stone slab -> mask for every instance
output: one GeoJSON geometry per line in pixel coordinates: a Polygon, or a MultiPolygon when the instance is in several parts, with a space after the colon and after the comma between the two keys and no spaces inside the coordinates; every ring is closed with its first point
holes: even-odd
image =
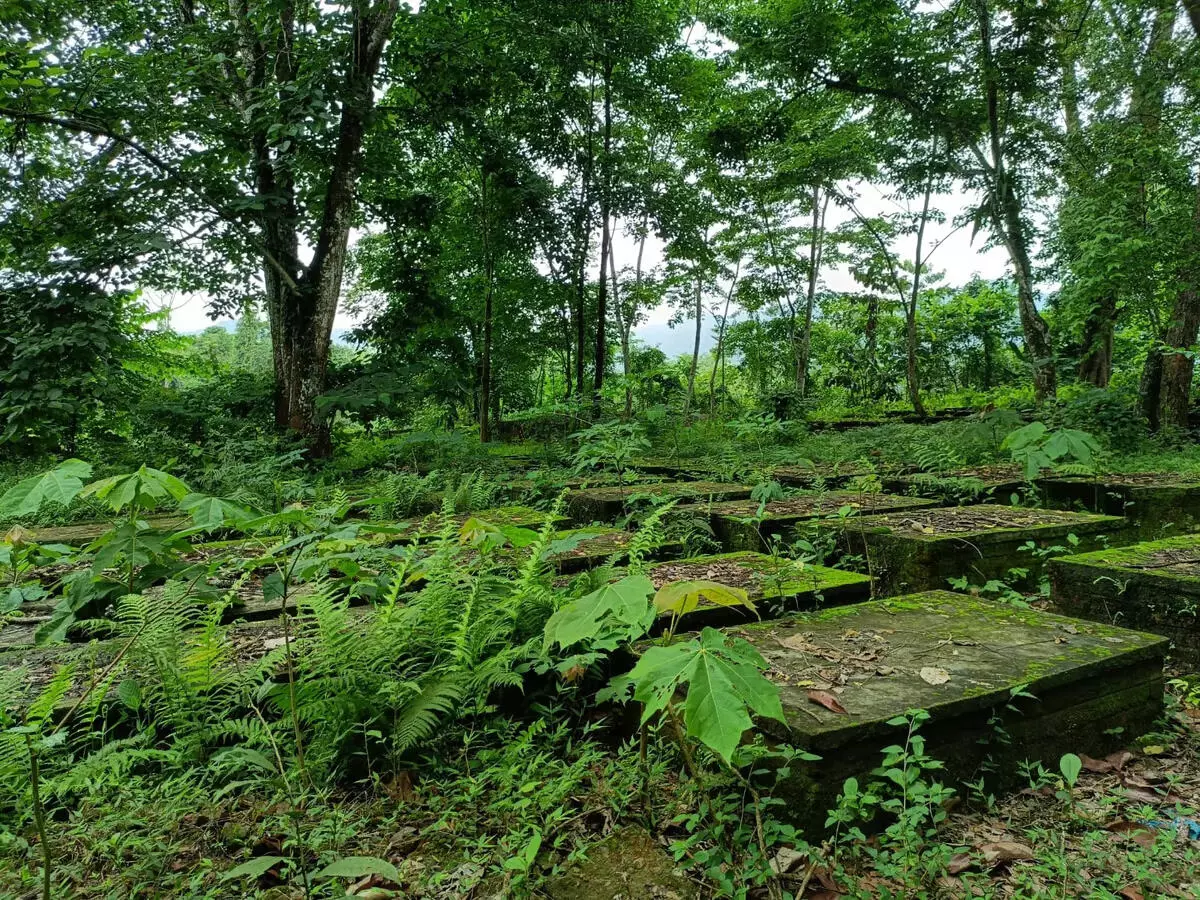
{"type": "Polygon", "coordinates": [[[760,504],[753,500],[721,502],[708,507],[714,534],[728,551],[745,550],[761,551],[770,548],[772,536],[787,534],[800,524],[824,517],[837,515],[840,510],[847,507],[856,514],[919,508],[936,505],[931,500],[878,493],[848,491],[823,491],[766,503],[761,520],[757,521],[760,504]]]}
{"type": "Polygon", "coordinates": [[[1162,635],[1171,640],[1173,662],[1192,670],[1200,670],[1200,535],[1187,535],[1152,542],[1058,558],[1050,562],[1051,599],[1062,612],[1085,619],[1120,625],[1162,635]]]}
{"type": "Polygon", "coordinates": [[[1015,494],[1019,497],[1030,488],[1018,467],[1010,465],[995,465],[942,473],[915,473],[886,476],[883,480],[883,490],[894,493],[929,498],[942,503],[963,503],[970,502],[1011,503],[1011,499],[1015,494]]]}
{"type": "Polygon", "coordinates": [[[651,497],[664,502],[674,499],[691,503],[706,503],[749,498],[752,488],[742,485],[705,481],[688,482],[664,482],[597,488],[575,491],[568,494],[567,501],[568,513],[573,521],[582,524],[613,521],[622,515],[632,503],[636,503],[638,497],[651,497]]]}
{"type": "MultiPolygon", "coordinates": [[[[425,543],[437,538],[441,531],[440,514],[432,514],[421,519],[410,520],[393,524],[373,524],[361,526],[360,533],[366,536],[371,536],[385,544],[408,542],[425,543]]],[[[453,519],[455,534],[471,518],[501,527],[518,527],[536,530],[541,528],[550,517],[550,513],[523,506],[507,506],[454,515],[453,519]]],[[[554,518],[556,523],[566,523],[565,517],[559,516],[554,518]]]]}
{"type": "Polygon", "coordinates": [[[703,556],[649,566],[648,574],[657,589],[670,582],[704,580],[744,589],[756,608],[754,613],[744,607],[702,606],[681,619],[681,629],[697,629],[707,626],[733,625],[777,616],[797,610],[857,602],[869,598],[871,585],[869,577],[854,572],[801,563],[797,561],[753,552],[740,552],[703,556]]]}
{"type": "Polygon", "coordinates": [[[857,556],[861,566],[877,579],[876,596],[947,587],[950,578],[966,577],[975,585],[994,579],[1009,580],[1012,568],[1028,569],[1028,580],[1035,583],[1044,569],[1044,559],[1020,549],[1031,541],[1036,547],[1073,546],[1084,551],[1133,542],[1135,536],[1127,529],[1125,520],[1119,517],[985,504],[973,506],[918,509],[816,523],[817,531],[828,530],[836,540],[839,554],[857,556]]]}
{"type": "Polygon", "coordinates": [[[1144,541],[1200,530],[1200,475],[1187,476],[1171,473],[1126,473],[1095,478],[1079,477],[1055,477],[1038,480],[1047,504],[1057,508],[1082,508],[1105,514],[1126,516],[1144,541]]]}
{"type": "MultiPolygon", "coordinates": [[[[59,544],[70,546],[82,546],[91,542],[111,529],[114,523],[110,521],[98,521],[59,526],[32,527],[32,540],[42,545],[59,544]]],[[[188,517],[176,515],[155,515],[143,517],[153,531],[177,531],[189,526],[192,522],[188,517]]]]}
{"type": "Polygon", "coordinates": [[[767,734],[821,756],[821,761],[797,766],[780,789],[789,810],[809,832],[819,832],[824,816],[846,777],[862,777],[879,764],[881,748],[904,741],[904,730],[887,722],[911,709],[925,709],[931,717],[923,728],[929,754],[945,762],[953,780],[975,779],[988,758],[1003,772],[1015,773],[1020,759],[1043,759],[1052,769],[1063,752],[1102,754],[1150,729],[1162,706],[1164,638],[940,590],[830,609],[730,630],[750,641],[769,662],[768,677],[780,687],[787,726],[769,720],[759,724],[767,734]],[[834,712],[809,697],[813,689],[834,695],[845,713],[834,712]],[[1007,735],[1007,743],[995,729],[997,715],[1007,735]]]}

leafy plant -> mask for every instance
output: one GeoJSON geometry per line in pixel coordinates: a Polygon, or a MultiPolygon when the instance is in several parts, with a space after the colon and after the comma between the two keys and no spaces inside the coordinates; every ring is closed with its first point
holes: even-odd
{"type": "Polygon", "coordinates": [[[1045,469],[1069,465],[1085,470],[1092,469],[1102,449],[1096,439],[1086,432],[1067,428],[1051,430],[1044,423],[1035,421],[1008,434],[1000,447],[1009,451],[1013,461],[1020,464],[1027,480],[1032,481],[1045,469]]]}

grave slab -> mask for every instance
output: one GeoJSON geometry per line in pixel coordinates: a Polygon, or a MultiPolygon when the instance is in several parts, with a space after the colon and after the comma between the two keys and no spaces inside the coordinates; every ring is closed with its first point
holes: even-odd
{"type": "MultiPolygon", "coordinates": [[[[627,550],[634,537],[634,533],[615,528],[593,526],[556,532],[547,550],[546,561],[559,573],[569,573],[597,567],[615,555],[618,563],[623,562],[627,556],[627,550]]],[[[670,541],[652,548],[652,558],[658,558],[682,552],[682,545],[678,542],[670,541]]]]}
{"type": "Polygon", "coordinates": [[[982,584],[991,579],[1008,580],[1011,568],[1028,569],[1028,579],[1037,580],[1044,569],[1044,561],[1037,554],[1020,549],[1031,543],[1037,548],[1070,545],[1074,534],[1075,547],[1084,551],[1133,542],[1134,538],[1121,517],[995,505],[917,509],[816,523],[818,531],[827,530],[836,539],[840,553],[862,558],[862,566],[877,579],[876,596],[947,587],[948,579],[966,576],[971,583],[982,584]]]}
{"type": "Polygon", "coordinates": [[[748,550],[761,551],[769,548],[773,536],[786,534],[801,524],[823,517],[837,515],[839,510],[848,507],[856,513],[903,510],[933,506],[935,501],[886,494],[849,491],[824,491],[766,503],[760,522],[758,518],[760,504],[755,500],[731,501],[714,504],[709,508],[714,534],[726,549],[732,551],[748,550]]]}
{"type": "Polygon", "coordinates": [[[821,462],[779,466],[772,468],[771,476],[782,485],[810,489],[839,488],[854,479],[874,474],[874,470],[869,466],[855,461],[832,462],[834,463],[821,462]]]}
{"type": "Polygon", "coordinates": [[[1200,669],[1200,534],[1173,538],[1059,558],[1050,562],[1051,599],[1062,612],[1088,620],[1117,624],[1169,637],[1173,645],[1173,661],[1191,670],[1200,669]]]}
{"type": "Polygon", "coordinates": [[[633,503],[640,497],[652,498],[660,501],[679,500],[691,503],[703,503],[749,498],[752,489],[746,486],[718,482],[696,481],[692,482],[665,482],[596,488],[574,491],[567,495],[567,509],[572,520],[581,524],[602,521],[614,521],[633,503]]]}
{"type": "MultiPolygon", "coordinates": [[[[32,540],[41,545],[61,544],[68,546],[82,546],[90,543],[113,527],[113,521],[98,521],[59,526],[32,527],[32,540]]],[[[154,532],[166,532],[177,531],[189,526],[192,522],[187,516],[169,515],[154,515],[142,517],[154,532]]]]}
{"type": "Polygon", "coordinates": [[[1105,514],[1127,516],[1141,539],[1149,540],[1200,530],[1200,475],[1187,476],[1171,473],[1127,473],[1096,478],[1080,477],[1055,477],[1038,480],[1048,506],[1059,508],[1082,508],[1105,514]]]}
{"type": "MultiPolygon", "coordinates": [[[[372,536],[384,544],[407,542],[425,543],[436,539],[441,531],[442,525],[438,513],[423,518],[390,524],[373,524],[361,526],[360,534],[372,536]]],[[[541,528],[550,517],[550,513],[523,506],[506,506],[453,515],[452,520],[455,535],[470,518],[501,527],[518,527],[536,530],[541,528]]],[[[553,520],[557,523],[566,523],[565,517],[559,515],[553,520]]]]}
{"type": "Polygon", "coordinates": [[[755,613],[743,607],[702,606],[681,619],[681,628],[688,629],[744,623],[781,615],[798,610],[856,602],[867,599],[870,595],[871,579],[858,573],[814,565],[754,552],[742,552],[695,557],[690,559],[660,563],[649,567],[648,575],[656,588],[678,581],[710,581],[745,590],[756,608],[755,613]]]}
{"type": "Polygon", "coordinates": [[[796,764],[776,792],[786,802],[782,808],[808,833],[816,836],[846,777],[864,779],[880,763],[882,748],[905,741],[905,729],[887,723],[911,709],[925,709],[931,716],[922,728],[930,755],[945,762],[951,779],[960,783],[980,776],[984,761],[994,762],[996,772],[1014,776],[1022,759],[1043,760],[1052,770],[1065,751],[1099,756],[1151,729],[1162,703],[1164,638],[939,590],[797,615],[784,620],[728,629],[752,643],[770,664],[767,676],[780,687],[786,725],[768,720],[758,724],[769,737],[784,740],[821,757],[819,762],[796,764]],[[835,712],[812,697],[814,691],[833,698],[844,712],[835,712]]]}
{"type": "Polygon", "coordinates": [[[1010,465],[982,466],[942,473],[915,473],[886,476],[883,480],[883,490],[893,493],[929,498],[944,504],[971,503],[977,502],[1010,503],[1013,495],[1020,495],[1030,487],[1023,477],[1020,468],[1010,465]]]}

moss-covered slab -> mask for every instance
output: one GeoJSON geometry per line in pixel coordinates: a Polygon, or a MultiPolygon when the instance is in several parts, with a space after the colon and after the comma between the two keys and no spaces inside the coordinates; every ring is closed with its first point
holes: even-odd
{"type": "Polygon", "coordinates": [[[886,494],[849,491],[824,491],[768,502],[759,518],[760,503],[754,500],[732,501],[714,504],[709,509],[714,533],[728,551],[769,549],[773,535],[785,535],[802,523],[837,514],[846,508],[855,514],[912,509],[933,506],[935,501],[886,494]]]}
{"type": "Polygon", "coordinates": [[[743,589],[756,606],[755,613],[743,607],[702,606],[684,617],[683,628],[737,624],[780,615],[792,611],[862,601],[870,596],[871,578],[858,573],[801,563],[796,561],[754,552],[741,552],[695,557],[684,560],[659,563],[649,568],[648,575],[656,588],[679,581],[709,581],[743,589]]]}
{"type": "Polygon", "coordinates": [[[615,832],[587,850],[584,858],[569,865],[566,871],[543,884],[542,891],[552,900],[691,900],[700,896],[698,889],[685,875],[677,870],[671,856],[644,829],[628,826],[615,832]]]}
{"type": "MultiPolygon", "coordinates": [[[[596,567],[615,557],[618,564],[627,557],[628,549],[634,538],[634,533],[611,527],[590,526],[557,532],[547,549],[546,560],[559,572],[568,573],[596,567]]],[[[682,544],[675,541],[667,541],[653,546],[651,555],[657,558],[682,551],[682,544]]]]}
{"type": "Polygon", "coordinates": [[[993,579],[1012,581],[1011,569],[1026,569],[1028,579],[1039,578],[1045,563],[1039,554],[1023,550],[1032,542],[1033,547],[1074,546],[1083,551],[1132,542],[1134,538],[1121,517],[995,505],[970,506],[920,509],[816,523],[817,530],[829,530],[834,534],[840,552],[860,558],[862,566],[877,578],[877,596],[947,587],[949,578],[965,577],[979,585],[993,579]]]}
{"type": "MultiPolygon", "coordinates": [[[[516,527],[538,530],[551,518],[550,513],[523,506],[506,506],[455,515],[451,518],[455,535],[469,519],[475,519],[499,527],[516,527]]],[[[363,526],[360,531],[364,535],[372,535],[383,543],[415,542],[420,543],[431,541],[440,534],[443,526],[440,514],[432,514],[421,519],[390,524],[375,524],[363,526]]],[[[557,523],[566,523],[565,517],[558,516],[553,519],[557,523]]]]}
{"type": "Polygon", "coordinates": [[[673,499],[697,504],[749,498],[752,488],[742,485],[705,481],[689,482],[666,482],[594,488],[570,492],[567,498],[567,510],[573,521],[584,524],[599,521],[614,521],[633,505],[643,500],[665,502],[673,499]]]}
{"type": "Polygon", "coordinates": [[[773,467],[771,471],[772,477],[783,485],[806,488],[840,487],[853,479],[871,475],[874,471],[870,466],[856,461],[828,462],[807,462],[773,467]]]}
{"type": "Polygon", "coordinates": [[[1053,602],[1061,611],[1089,620],[1116,624],[1166,636],[1172,640],[1174,661],[1190,669],[1200,668],[1200,535],[1188,535],[1060,558],[1051,561],[1049,568],[1053,602]]]}
{"type": "Polygon", "coordinates": [[[1038,480],[1047,504],[1057,508],[1082,508],[1110,515],[1123,515],[1130,520],[1141,538],[1148,540],[1200,530],[1200,475],[1183,476],[1171,473],[1126,473],[1095,478],[1081,477],[1055,477],[1038,480]]]}
{"type": "Polygon", "coordinates": [[[934,591],[794,616],[789,619],[732,629],[752,643],[769,662],[768,677],[780,687],[787,726],[771,721],[760,723],[765,731],[822,757],[820,762],[798,765],[781,788],[789,812],[803,825],[819,827],[845,777],[862,777],[879,764],[881,748],[904,741],[904,730],[886,723],[910,709],[926,709],[931,717],[923,728],[929,754],[946,763],[954,780],[976,779],[989,756],[1000,773],[1015,774],[1020,759],[1043,759],[1054,769],[1062,752],[1102,754],[1123,738],[1127,742],[1150,728],[1162,705],[1164,638],[941,591],[934,591]],[[829,697],[844,711],[830,710],[829,697]]]}
{"type": "Polygon", "coordinates": [[[704,477],[711,477],[723,467],[718,460],[703,457],[693,458],[678,458],[651,457],[632,460],[631,467],[644,475],[659,476],[681,479],[704,477]]]}
{"type": "MultiPolygon", "coordinates": [[[[43,545],[60,544],[68,546],[82,546],[91,542],[112,528],[114,523],[107,521],[98,521],[59,526],[36,527],[32,529],[32,540],[43,545]]],[[[191,520],[186,517],[177,515],[156,515],[143,518],[153,531],[162,532],[178,531],[188,526],[191,520]]]]}
{"type": "Polygon", "coordinates": [[[883,480],[883,488],[889,492],[933,499],[941,503],[988,502],[1010,503],[1014,496],[1019,497],[1030,488],[1019,467],[1011,465],[991,465],[940,473],[918,473],[886,476],[883,480]]]}

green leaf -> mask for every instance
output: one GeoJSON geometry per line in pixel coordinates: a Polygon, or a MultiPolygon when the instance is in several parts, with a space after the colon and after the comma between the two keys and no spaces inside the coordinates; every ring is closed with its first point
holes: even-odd
{"type": "Polygon", "coordinates": [[[23,480],[8,490],[0,499],[0,517],[8,518],[35,514],[44,503],[67,505],[78,496],[83,487],[83,480],[91,475],[92,465],[77,459],[68,459],[49,472],[23,480]]]}
{"type": "Polygon", "coordinates": [[[565,648],[581,641],[596,637],[609,621],[628,626],[636,625],[644,621],[650,608],[649,599],[654,590],[653,585],[646,576],[626,576],[613,584],[607,584],[557,611],[547,622],[544,633],[547,648],[554,644],[565,648]]]}
{"type": "Polygon", "coordinates": [[[654,646],[645,651],[627,677],[635,683],[634,699],[644,704],[642,724],[664,709],[679,685],[684,680],[695,663],[699,646],[694,640],[665,646],[654,646]]]}
{"type": "Polygon", "coordinates": [[[1059,766],[1064,778],[1070,786],[1074,787],[1082,770],[1082,762],[1080,757],[1072,753],[1067,753],[1062,756],[1060,760],[1059,766]]]}
{"type": "Polygon", "coordinates": [[[702,650],[688,685],[688,693],[685,711],[685,722],[689,734],[709,747],[728,764],[744,733],[752,724],[746,705],[729,676],[729,668],[714,654],[702,650]]]}
{"type": "Polygon", "coordinates": [[[180,509],[188,514],[197,526],[204,529],[220,528],[225,526],[242,527],[256,516],[252,511],[225,499],[197,494],[189,494],[180,502],[180,509]]]}
{"type": "Polygon", "coordinates": [[[710,581],[697,580],[676,582],[665,585],[656,592],[653,603],[660,613],[669,613],[680,617],[689,613],[704,605],[722,607],[743,606],[756,613],[755,607],[745,590],[710,581]]]}
{"type": "Polygon", "coordinates": [[[257,878],[279,863],[286,861],[284,857],[274,856],[261,856],[252,859],[223,874],[222,880],[230,880],[238,878],[257,878]]]}
{"type": "Polygon", "coordinates": [[[389,862],[380,858],[363,856],[340,858],[316,873],[315,878],[361,878],[371,875],[378,875],[394,882],[399,882],[400,878],[399,873],[395,866],[389,862]]]}

